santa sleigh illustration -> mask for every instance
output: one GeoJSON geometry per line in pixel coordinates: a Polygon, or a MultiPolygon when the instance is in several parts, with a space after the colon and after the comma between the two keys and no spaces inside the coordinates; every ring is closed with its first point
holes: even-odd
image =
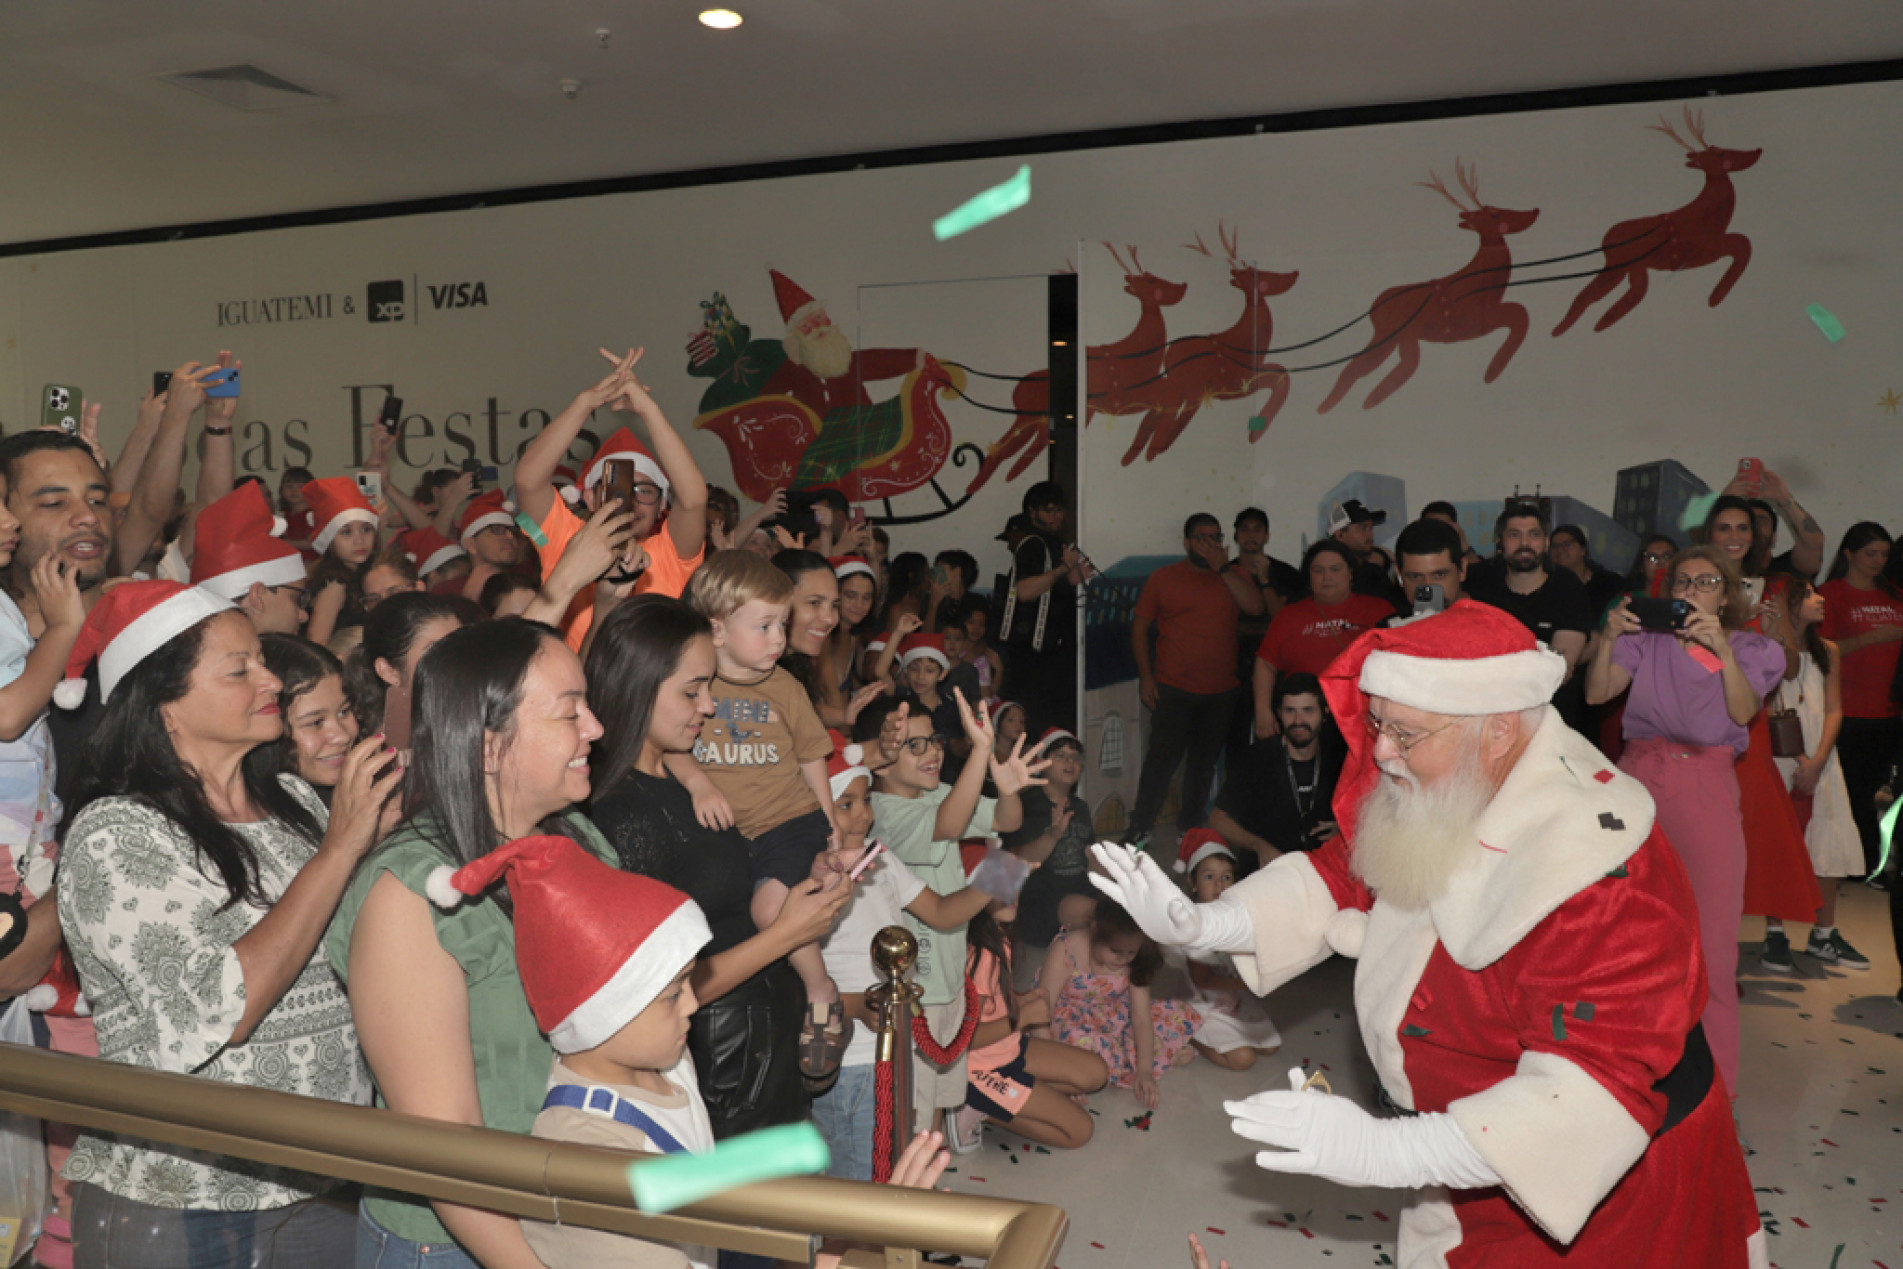
{"type": "Polygon", "coordinates": [[[727,449],[738,490],[754,502],[765,501],[775,490],[806,491],[835,488],[853,503],[883,502],[885,512],[868,517],[877,524],[915,524],[951,514],[970,498],[951,498],[936,480],[947,460],[960,467],[982,460],[983,450],[969,442],[955,446],[941,397],[963,391],[965,374],[918,350],[853,350],[820,304],[784,275],[772,272],[776,295],[788,331],[785,339],[755,338],[720,292],[702,303],[703,327],[687,343],[689,375],[710,380],[693,425],[720,438],[727,449]],[[891,500],[928,486],[936,502],[896,510],[891,500]],[[874,402],[866,386],[898,380],[895,394],[874,402]]]}

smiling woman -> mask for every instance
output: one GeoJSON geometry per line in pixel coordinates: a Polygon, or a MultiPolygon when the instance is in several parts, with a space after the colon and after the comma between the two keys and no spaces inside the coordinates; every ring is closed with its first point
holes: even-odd
{"type": "MultiPolygon", "coordinates": [[[[91,1001],[103,1059],[154,1069],[362,1104],[371,1092],[339,986],[318,952],[319,941],[356,864],[392,819],[399,766],[379,742],[357,746],[344,760],[330,812],[296,775],[260,776],[242,761],[254,749],[276,745],[283,731],[279,679],[266,667],[252,623],[222,598],[167,582],[124,582],[89,613],[72,673],[97,653],[104,709],[84,755],[80,804],[64,846],[58,908],[81,984],[91,1001]]],[[[76,1184],[73,1226],[76,1264],[114,1269],[179,1264],[235,1266],[232,1248],[276,1245],[275,1265],[326,1266],[346,1261],[355,1231],[334,1205],[315,1201],[334,1181],[116,1137],[82,1134],[64,1171],[76,1184]]]]}
{"type": "Polygon", "coordinates": [[[267,780],[287,771],[306,781],[327,805],[341,775],[344,761],[359,738],[359,724],[344,688],[343,665],[327,650],[296,636],[266,633],[259,637],[266,668],[281,681],[278,703],[283,721],[283,735],[276,744],[258,746],[244,759],[249,772],[267,780]]]}

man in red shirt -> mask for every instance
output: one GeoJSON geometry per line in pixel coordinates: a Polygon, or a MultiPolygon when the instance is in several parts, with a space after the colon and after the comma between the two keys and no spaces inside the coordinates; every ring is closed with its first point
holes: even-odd
{"type": "Polygon", "coordinates": [[[1228,559],[1219,520],[1202,512],[1188,518],[1184,528],[1185,560],[1158,569],[1147,580],[1135,608],[1131,639],[1143,705],[1150,710],[1149,740],[1126,842],[1137,842],[1148,836],[1180,761],[1187,764],[1177,820],[1184,831],[1203,824],[1217,760],[1239,693],[1235,654],[1238,614],[1261,615],[1263,596],[1248,571],[1228,559]]]}

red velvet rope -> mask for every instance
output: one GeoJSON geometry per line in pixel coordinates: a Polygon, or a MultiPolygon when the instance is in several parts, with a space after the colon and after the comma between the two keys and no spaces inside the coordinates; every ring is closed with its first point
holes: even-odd
{"type": "Polygon", "coordinates": [[[875,1092],[873,1181],[882,1184],[889,1181],[893,1170],[894,1075],[890,1059],[879,1059],[875,1065],[875,1092]]]}
{"type": "Polygon", "coordinates": [[[965,1002],[963,1022],[955,1038],[947,1045],[940,1045],[931,1034],[923,1013],[915,1015],[912,1020],[913,1039],[920,1053],[933,1063],[942,1066],[952,1063],[965,1053],[978,1022],[979,1006],[979,993],[975,982],[967,977],[964,984],[965,1002]]]}

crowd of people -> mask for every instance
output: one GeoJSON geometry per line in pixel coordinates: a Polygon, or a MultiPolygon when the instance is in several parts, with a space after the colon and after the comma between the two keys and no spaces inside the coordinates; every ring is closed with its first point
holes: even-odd
{"type": "MultiPolygon", "coordinates": [[[[1674,1003],[1708,1045],[1721,1090],[1737,1091],[1736,926],[1746,911],[1773,918],[1762,965],[1792,971],[1787,922],[1809,925],[1808,957],[1867,969],[1834,921],[1839,880],[1878,870],[1879,816],[1896,783],[1903,604],[1887,531],[1859,523],[1827,560],[1819,527],[1768,470],[1725,491],[1692,543],[1649,539],[1624,577],[1595,564],[1580,528],[1552,525],[1538,500],[1508,500],[1483,559],[1442,503],[1377,547],[1381,514],[1345,500],[1296,568],[1271,556],[1264,511],[1236,515],[1233,556],[1215,515],[1187,519],[1181,560],[1152,574],[1137,603],[1131,640],[1149,739],[1124,842],[1152,846],[1179,770],[1175,879],[1095,842],[1077,726],[1075,608],[1094,568],[1064,533],[1069,499],[1055,482],[1031,485],[1005,533],[1013,564],[986,595],[969,552],[901,553],[836,492],[773,499],[750,514],[704,477],[628,352],[525,446],[507,491],[447,468],[400,489],[388,466],[397,432],[382,428],[362,474],[237,479],[230,438],[238,400],[204,391],[233,356],[180,366],[109,462],[95,424],[0,439],[0,737],[5,861],[24,934],[0,960],[0,996],[26,995],[45,1045],[137,1066],[550,1138],[672,1152],[810,1117],[829,1141],[835,1176],[870,1181],[877,1165],[873,935],[895,924],[914,934],[924,1026],[911,1081],[916,1140],[893,1179],[929,1186],[953,1149],[974,1149],[988,1124],[1054,1149],[1089,1141],[1088,1095],[1114,1083],[1154,1108],[1169,1070],[1195,1060],[1245,1070],[1281,1044],[1260,994],[1350,937],[1263,897],[1309,860],[1304,902],[1345,911],[1425,884],[1405,864],[1343,863],[1348,839],[1383,840],[1370,763],[1434,772],[1430,728],[1342,685],[1381,639],[1398,649],[1484,607],[1539,650],[1507,706],[1469,710],[1429,691],[1416,714],[1514,713],[1493,761],[1604,750],[1606,797],[1650,798],[1662,844],[1617,857],[1652,878],[1672,851],[1689,928],[1660,935],[1702,949],[1701,998],[1674,1003]],[[626,419],[584,462],[570,454],[601,415],[626,419]],[[1208,938],[1184,913],[1249,913],[1208,938]],[[1538,730],[1548,707],[1578,745],[1538,730]],[[200,463],[190,499],[180,477],[192,448],[200,463]]],[[[712,1256],[373,1189],[350,1206],[327,1180],[125,1137],[51,1129],[57,1205],[35,1254],[47,1267],[703,1264],[712,1256]]],[[[1518,1169],[1440,1124],[1428,1179],[1498,1186],[1518,1169]]]]}

